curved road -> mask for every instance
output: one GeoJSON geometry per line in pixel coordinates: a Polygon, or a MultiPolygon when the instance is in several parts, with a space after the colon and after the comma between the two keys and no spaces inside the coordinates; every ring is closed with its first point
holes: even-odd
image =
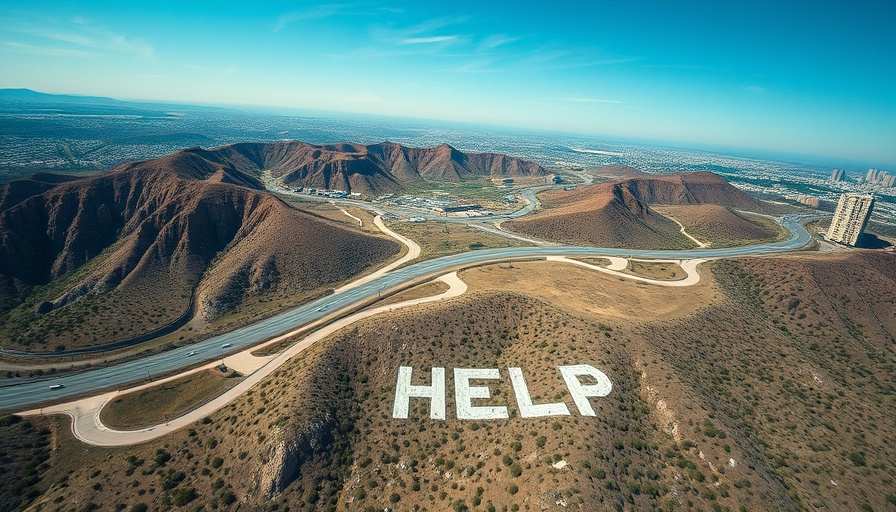
{"type": "Polygon", "coordinates": [[[708,259],[769,254],[799,249],[809,244],[813,239],[800,223],[807,215],[782,217],[781,224],[792,234],[788,240],[767,245],[713,249],[694,249],[678,251],[617,249],[576,246],[551,246],[503,248],[468,252],[425,261],[389,272],[338,293],[259,322],[197,343],[140,359],[121,363],[108,367],[55,377],[35,380],[0,388],[0,409],[18,410],[41,402],[85,394],[101,389],[118,387],[157,375],[166,374],[196,364],[221,358],[223,354],[240,350],[304,324],[370,299],[379,293],[415,279],[446,272],[450,269],[489,261],[528,258],[545,258],[549,256],[607,256],[678,260],[691,259],[708,259]],[[49,387],[57,385],[63,386],[55,389],[49,387]]]}

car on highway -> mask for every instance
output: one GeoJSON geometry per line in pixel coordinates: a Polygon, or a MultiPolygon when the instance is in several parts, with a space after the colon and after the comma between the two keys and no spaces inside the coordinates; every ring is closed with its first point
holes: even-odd
{"type": "Polygon", "coordinates": [[[192,351],[187,354],[187,357],[192,356],[197,354],[197,352],[196,351],[192,351]]]}
{"type": "Polygon", "coordinates": [[[51,390],[55,390],[59,389],[64,388],[64,385],[62,384],[53,384],[55,385],[50,385],[49,388],[51,390]]]}
{"type": "Polygon", "coordinates": [[[232,346],[232,343],[226,343],[222,345],[222,348],[227,348],[232,346]]]}

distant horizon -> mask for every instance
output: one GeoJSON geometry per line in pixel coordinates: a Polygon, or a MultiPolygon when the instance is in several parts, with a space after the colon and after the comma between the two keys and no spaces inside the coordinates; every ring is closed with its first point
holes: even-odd
{"type": "MultiPolygon", "coordinates": [[[[470,127],[500,131],[590,138],[600,142],[627,144],[652,148],[692,151],[729,157],[753,159],[834,169],[843,169],[849,172],[865,174],[869,167],[889,171],[890,167],[875,163],[815,155],[772,151],[760,148],[715,146],[680,140],[656,140],[634,137],[622,137],[609,134],[599,134],[559,131],[533,127],[525,127],[445,119],[400,116],[359,112],[265,105],[255,105],[232,103],[209,103],[139,98],[119,98],[94,94],[82,94],[46,92],[24,87],[0,88],[0,91],[26,91],[40,95],[80,98],[94,98],[136,104],[209,108],[220,108],[251,113],[300,117],[319,117],[336,120],[357,118],[386,120],[398,124],[402,121],[424,124],[429,123],[470,127]]],[[[354,141],[332,140],[333,143],[354,141]]]]}
{"type": "Polygon", "coordinates": [[[602,0],[564,7],[536,2],[480,2],[465,0],[444,4],[397,1],[387,5],[369,1],[283,3],[157,2],[138,8],[122,3],[74,3],[57,0],[8,0],[0,17],[0,87],[24,87],[42,91],[193,104],[289,108],[512,127],[625,140],[641,140],[704,148],[736,148],[772,155],[805,155],[816,161],[896,168],[896,34],[890,25],[896,14],[893,2],[832,0],[818,4],[784,3],[768,0],[747,3],[645,0],[635,3],[602,0]]]}

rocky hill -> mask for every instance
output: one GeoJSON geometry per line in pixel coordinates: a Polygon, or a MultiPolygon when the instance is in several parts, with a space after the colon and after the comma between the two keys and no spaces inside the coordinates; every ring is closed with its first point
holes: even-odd
{"type": "Polygon", "coordinates": [[[251,155],[261,168],[272,170],[272,175],[290,186],[340,190],[362,193],[372,196],[398,191],[402,187],[430,182],[460,182],[485,177],[546,175],[545,169],[532,162],[492,153],[464,153],[446,144],[428,148],[410,148],[387,142],[369,145],[348,144],[313,145],[301,142],[271,144],[237,144],[231,148],[241,154],[251,155]]]}
{"type": "Polygon", "coordinates": [[[751,222],[732,210],[739,209],[761,212],[766,210],[763,203],[734,187],[718,176],[708,172],[631,178],[615,183],[603,183],[581,187],[568,191],[549,191],[538,195],[544,209],[535,215],[505,223],[509,229],[543,238],[575,243],[583,243],[609,247],[650,248],[688,248],[694,244],[681,234],[679,224],[653,209],[651,205],[673,205],[679,207],[710,204],[721,206],[717,209],[704,209],[686,217],[698,217],[705,223],[707,214],[718,214],[708,222],[735,225],[720,227],[720,231],[748,236],[774,236],[761,227],[749,226],[751,222]]]}
{"type": "Polygon", "coordinates": [[[42,177],[6,185],[0,195],[6,207],[0,214],[0,296],[3,300],[3,344],[35,350],[109,343],[159,327],[181,316],[192,305],[201,318],[214,319],[238,306],[244,297],[276,290],[280,295],[305,294],[339,283],[398,252],[400,246],[390,239],[370,236],[292,208],[267,193],[252,172],[258,165],[233,147],[212,151],[189,149],[155,160],[124,164],[100,176],[70,181],[42,177]]]}

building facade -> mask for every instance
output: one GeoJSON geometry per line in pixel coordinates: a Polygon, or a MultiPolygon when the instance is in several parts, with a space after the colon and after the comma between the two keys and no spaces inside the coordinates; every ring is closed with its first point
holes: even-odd
{"type": "Polygon", "coordinates": [[[874,199],[872,195],[850,194],[842,194],[840,198],[829,229],[825,238],[831,241],[851,246],[856,245],[866,226],[872,210],[874,199]]]}

